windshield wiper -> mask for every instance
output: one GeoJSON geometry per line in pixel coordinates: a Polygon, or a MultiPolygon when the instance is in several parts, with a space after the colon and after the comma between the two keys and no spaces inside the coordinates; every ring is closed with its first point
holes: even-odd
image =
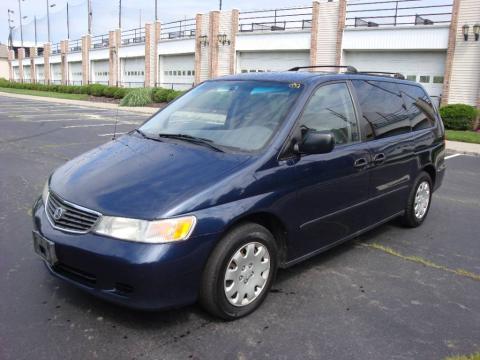
{"type": "Polygon", "coordinates": [[[161,138],[167,138],[176,139],[188,142],[205,146],[210,148],[218,152],[224,152],[223,150],[218,147],[214,145],[212,140],[204,138],[192,136],[187,134],[175,134],[165,133],[161,133],[157,135],[161,138]]]}
{"type": "Polygon", "coordinates": [[[135,129],[131,132],[136,132],[142,136],[143,138],[155,141],[160,141],[161,143],[161,140],[159,139],[150,137],[141,130],[139,129],[135,129]]]}

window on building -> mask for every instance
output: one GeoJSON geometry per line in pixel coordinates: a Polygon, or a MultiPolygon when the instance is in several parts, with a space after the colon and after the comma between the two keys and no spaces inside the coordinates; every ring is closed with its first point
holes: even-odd
{"type": "Polygon", "coordinates": [[[443,84],[444,82],[444,76],[434,76],[433,79],[433,83],[438,84],[443,84]]]}
{"type": "Polygon", "coordinates": [[[314,94],[305,108],[301,118],[300,123],[311,129],[322,132],[331,131],[334,135],[336,144],[345,144],[357,141],[359,140],[359,134],[357,122],[351,97],[346,83],[335,83],[337,84],[326,85],[319,88],[314,94]]]}
{"type": "Polygon", "coordinates": [[[406,79],[412,81],[416,81],[416,75],[408,75],[407,74],[406,79]]]}
{"type": "Polygon", "coordinates": [[[168,76],[168,71],[164,71],[164,75],[167,76],[168,76]]]}
{"type": "Polygon", "coordinates": [[[422,75],[424,76],[420,76],[420,83],[429,83],[430,81],[430,76],[422,75]]]}
{"type": "Polygon", "coordinates": [[[353,82],[357,94],[362,112],[363,118],[367,123],[366,130],[367,139],[376,138],[384,138],[410,132],[411,131],[409,115],[404,107],[404,103],[398,87],[395,83],[384,81],[374,81],[354,80],[353,82]]]}
{"type": "Polygon", "coordinates": [[[192,74],[191,70],[188,70],[187,75],[190,76],[191,76],[191,72],[192,74]]]}
{"type": "Polygon", "coordinates": [[[248,71],[249,70],[243,69],[242,68],[241,73],[247,73],[248,71]]]}

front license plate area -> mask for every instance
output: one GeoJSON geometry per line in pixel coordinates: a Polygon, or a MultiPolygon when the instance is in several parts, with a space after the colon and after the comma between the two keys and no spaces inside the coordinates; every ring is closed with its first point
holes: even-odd
{"type": "Polygon", "coordinates": [[[58,261],[56,256],[55,247],[55,243],[45,238],[38,233],[33,231],[33,243],[35,252],[44,260],[51,266],[55,265],[58,261]]]}

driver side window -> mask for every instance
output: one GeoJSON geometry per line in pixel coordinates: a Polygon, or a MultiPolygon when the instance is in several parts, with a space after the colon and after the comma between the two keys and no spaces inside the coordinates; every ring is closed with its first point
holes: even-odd
{"type": "Polygon", "coordinates": [[[321,132],[332,132],[334,136],[336,145],[346,144],[358,141],[359,137],[358,127],[353,104],[347,85],[344,83],[335,83],[323,86],[316,90],[305,107],[304,111],[300,120],[300,125],[321,132]]]}

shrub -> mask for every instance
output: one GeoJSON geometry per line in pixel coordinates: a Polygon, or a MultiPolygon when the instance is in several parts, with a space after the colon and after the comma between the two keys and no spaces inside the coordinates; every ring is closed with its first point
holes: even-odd
{"type": "Polygon", "coordinates": [[[120,105],[123,106],[144,106],[150,104],[152,101],[152,88],[137,88],[129,91],[125,97],[121,100],[120,105]]]}
{"type": "Polygon", "coordinates": [[[182,95],[185,92],[183,91],[173,91],[169,93],[167,97],[167,102],[170,102],[174,100],[178,97],[182,95]]]}
{"type": "Polygon", "coordinates": [[[443,120],[446,129],[457,130],[472,130],[473,128],[474,122],[478,112],[474,107],[464,104],[453,104],[442,107],[440,110],[440,114],[443,120]]]}
{"type": "Polygon", "coordinates": [[[103,96],[104,90],[107,86],[100,84],[92,84],[87,86],[89,86],[89,94],[95,96],[103,96]]]}
{"type": "Polygon", "coordinates": [[[173,90],[166,89],[162,88],[158,88],[153,90],[152,97],[153,101],[159,103],[167,102],[168,101],[167,98],[168,96],[173,90]]]}
{"type": "Polygon", "coordinates": [[[128,93],[128,89],[124,88],[115,88],[115,90],[113,94],[113,97],[116,99],[120,99],[124,98],[127,94],[128,93]]]}
{"type": "Polygon", "coordinates": [[[114,95],[117,89],[118,89],[117,87],[109,86],[107,87],[105,87],[103,91],[103,96],[111,98],[114,98],[114,95]]]}

